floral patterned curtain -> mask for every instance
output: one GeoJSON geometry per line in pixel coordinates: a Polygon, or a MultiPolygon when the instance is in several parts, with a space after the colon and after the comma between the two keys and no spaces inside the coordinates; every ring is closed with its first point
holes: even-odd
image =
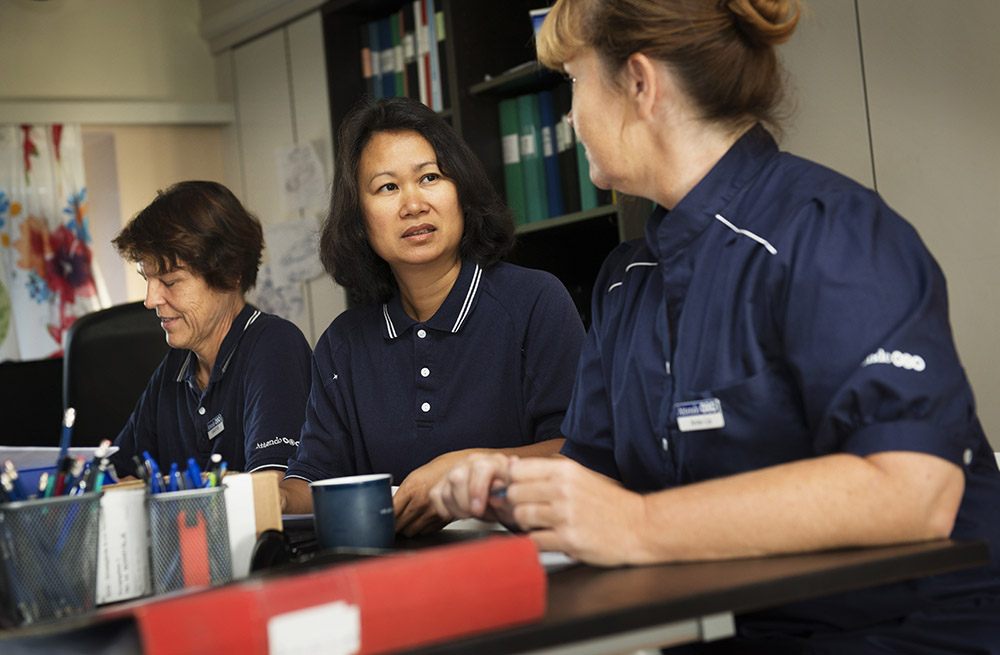
{"type": "Polygon", "coordinates": [[[79,125],[0,125],[0,359],[35,359],[62,355],[64,334],[77,317],[99,308],[88,226],[81,133],[79,125]]]}

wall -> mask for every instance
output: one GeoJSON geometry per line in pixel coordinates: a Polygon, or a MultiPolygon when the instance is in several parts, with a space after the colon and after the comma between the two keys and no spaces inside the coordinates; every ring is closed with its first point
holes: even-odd
{"type": "MultiPolygon", "coordinates": [[[[332,176],[333,154],[321,16],[314,12],[220,54],[216,59],[221,98],[234,102],[237,116],[235,124],[224,130],[227,182],[266,226],[304,219],[317,231],[327,205],[327,185],[332,176]],[[323,192],[318,203],[303,209],[288,209],[282,200],[283,181],[276,153],[293,145],[307,145],[313,148],[322,166],[323,192]]],[[[313,345],[335,316],[346,308],[346,294],[321,271],[318,277],[302,285],[303,310],[301,314],[288,313],[313,345]]]]}
{"type": "Polygon", "coordinates": [[[224,182],[225,176],[221,128],[194,126],[84,126],[85,166],[88,178],[89,213],[95,254],[101,263],[112,304],[141,299],[145,293],[144,283],[133,265],[125,263],[114,251],[110,241],[131,217],[146,206],[159,191],[181,180],[198,179],[224,182]]]}
{"type": "Polygon", "coordinates": [[[110,241],[129,218],[149,203],[157,191],[183,179],[225,180],[222,133],[214,64],[209,48],[199,32],[200,12],[199,0],[46,0],[6,0],[0,3],[0,118],[5,122],[83,122],[85,169],[87,174],[89,215],[94,253],[112,304],[143,298],[144,288],[137,273],[115,253],[110,241]],[[198,124],[205,115],[213,125],[198,124]],[[117,120],[128,120],[128,125],[112,124],[117,120]]]}
{"type": "Polygon", "coordinates": [[[786,149],[825,163],[874,188],[915,226],[941,266],[948,280],[952,326],[959,353],[976,394],[979,414],[996,451],[1000,445],[1000,350],[994,345],[1000,328],[1000,305],[996,283],[1000,276],[1000,224],[995,215],[1000,203],[1000,131],[996,126],[996,108],[1000,103],[1000,41],[992,34],[1000,19],[1000,4],[994,0],[963,0],[962,4],[922,0],[807,0],[807,11],[793,39],[781,49],[797,102],[783,144],[786,149]]]}
{"type": "Polygon", "coordinates": [[[182,102],[213,102],[217,97],[210,49],[198,32],[200,13],[198,0],[49,0],[42,2],[27,0],[3,0],[0,8],[0,99],[92,99],[167,100],[182,102]]]}

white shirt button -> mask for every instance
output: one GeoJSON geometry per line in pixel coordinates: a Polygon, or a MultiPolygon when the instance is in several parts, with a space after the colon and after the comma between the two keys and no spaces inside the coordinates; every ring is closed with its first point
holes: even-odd
{"type": "Polygon", "coordinates": [[[429,376],[430,374],[430,369],[425,367],[420,370],[420,375],[425,378],[429,376]]]}
{"type": "Polygon", "coordinates": [[[973,451],[970,449],[966,449],[963,454],[963,460],[966,465],[971,465],[973,458],[973,451]]]}
{"type": "Polygon", "coordinates": [[[422,411],[426,413],[429,412],[431,407],[429,403],[425,402],[421,405],[421,407],[422,411]]]}
{"type": "Polygon", "coordinates": [[[661,445],[663,450],[665,451],[669,450],[669,443],[667,439],[668,438],[662,438],[661,441],[661,445]]]}
{"type": "Polygon", "coordinates": [[[417,336],[422,339],[426,337],[427,333],[424,329],[419,329],[417,332],[417,336]]]}
{"type": "Polygon", "coordinates": [[[206,413],[206,409],[203,407],[199,407],[198,411],[199,415],[203,415],[206,413]]]}

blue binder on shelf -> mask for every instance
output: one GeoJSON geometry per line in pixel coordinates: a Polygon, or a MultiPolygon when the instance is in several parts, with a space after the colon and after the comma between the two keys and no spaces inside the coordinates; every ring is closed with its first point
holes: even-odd
{"type": "Polygon", "coordinates": [[[556,122],[552,91],[541,91],[538,95],[542,142],[542,151],[545,176],[548,211],[549,218],[564,215],[564,206],[562,196],[562,186],[556,139],[556,122]]]}

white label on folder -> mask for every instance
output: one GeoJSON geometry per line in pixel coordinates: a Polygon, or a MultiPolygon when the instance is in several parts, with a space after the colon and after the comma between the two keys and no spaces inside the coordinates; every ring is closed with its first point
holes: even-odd
{"type": "Polygon", "coordinates": [[[683,432],[717,429],[724,427],[725,422],[721,404],[717,398],[706,399],[678,403],[674,405],[677,416],[678,429],[683,432]]]}
{"type": "Polygon", "coordinates": [[[361,641],[361,623],[360,608],[344,601],[337,601],[274,616],[267,622],[268,644],[268,654],[273,655],[301,655],[305,653],[322,653],[326,655],[354,655],[360,651],[361,641]]]}
{"type": "Polygon", "coordinates": [[[519,139],[517,134],[511,134],[503,137],[502,140],[503,156],[504,164],[517,164],[520,160],[519,139]]]}
{"type": "Polygon", "coordinates": [[[533,130],[531,132],[520,136],[520,152],[523,157],[531,157],[537,154],[535,142],[535,134],[533,130]]]}
{"type": "Polygon", "coordinates": [[[542,130],[543,154],[544,157],[552,157],[555,153],[554,146],[553,131],[552,127],[543,127],[542,130]]]}
{"type": "Polygon", "coordinates": [[[222,414],[218,414],[207,424],[208,432],[208,438],[213,439],[219,434],[224,431],[224,426],[222,414]]]}

